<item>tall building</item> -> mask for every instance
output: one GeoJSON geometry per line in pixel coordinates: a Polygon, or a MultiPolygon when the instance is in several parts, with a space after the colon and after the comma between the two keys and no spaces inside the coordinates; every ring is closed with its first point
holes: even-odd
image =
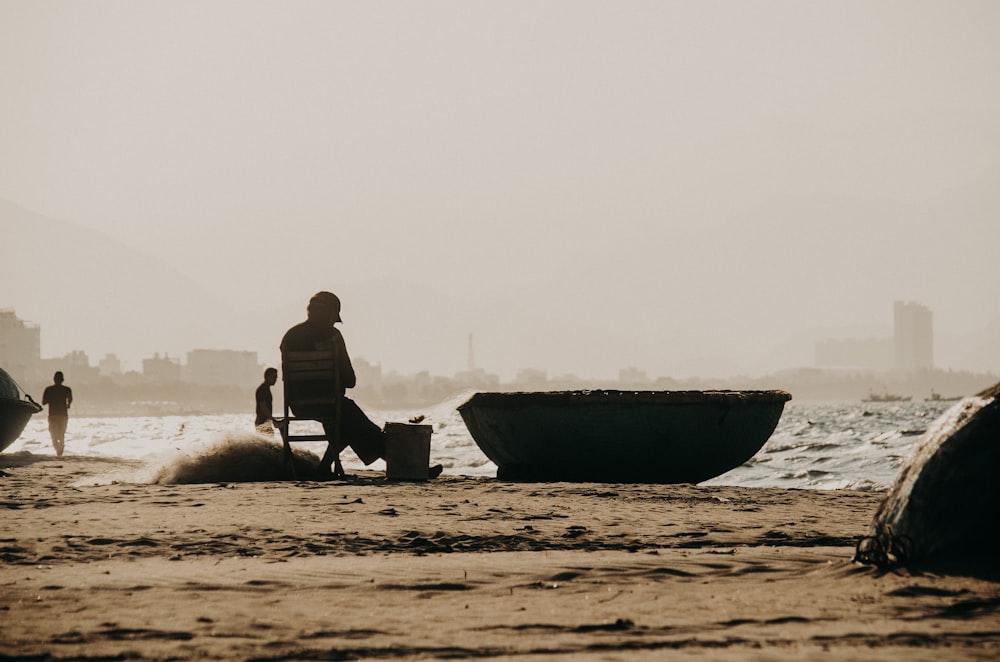
{"type": "Polygon", "coordinates": [[[173,383],[180,382],[182,369],[178,359],[172,359],[166,354],[162,357],[157,353],[151,358],[144,358],[142,361],[143,368],[142,372],[146,381],[152,383],[173,383]]]}
{"type": "Polygon", "coordinates": [[[81,350],[73,350],[60,357],[41,359],[40,363],[43,373],[43,378],[47,380],[52,378],[56,371],[62,371],[68,384],[90,384],[96,382],[99,377],[99,370],[95,367],[90,366],[88,354],[81,350]]]}
{"type": "Polygon", "coordinates": [[[0,366],[10,374],[14,379],[24,383],[41,378],[40,341],[40,328],[36,325],[25,322],[17,318],[14,310],[0,310],[0,366]]]}
{"type": "Polygon", "coordinates": [[[116,354],[108,353],[110,354],[105,354],[104,358],[99,361],[98,368],[100,375],[105,376],[111,376],[120,375],[122,372],[122,363],[116,354]]]}
{"type": "Polygon", "coordinates": [[[927,307],[915,302],[895,301],[894,306],[894,366],[897,370],[906,371],[928,370],[933,368],[933,314],[927,307]]]}
{"type": "Polygon", "coordinates": [[[214,386],[248,386],[258,384],[262,377],[262,370],[258,364],[257,353],[250,351],[195,349],[187,353],[187,380],[193,383],[214,386]]]}

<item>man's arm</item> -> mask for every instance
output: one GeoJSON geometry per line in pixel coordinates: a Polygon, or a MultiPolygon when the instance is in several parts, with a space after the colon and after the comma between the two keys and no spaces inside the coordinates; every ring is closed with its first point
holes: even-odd
{"type": "Polygon", "coordinates": [[[273,400],[271,396],[270,390],[266,385],[262,385],[257,388],[255,395],[257,420],[263,419],[270,420],[273,418],[273,400]]]}
{"type": "Polygon", "coordinates": [[[66,408],[69,409],[72,403],[73,399],[72,391],[70,387],[66,387],[66,408]]]}
{"type": "Polygon", "coordinates": [[[336,332],[334,336],[334,340],[336,347],[340,377],[341,387],[345,389],[352,388],[356,385],[356,376],[346,347],[346,343],[342,334],[335,328],[336,332]]]}

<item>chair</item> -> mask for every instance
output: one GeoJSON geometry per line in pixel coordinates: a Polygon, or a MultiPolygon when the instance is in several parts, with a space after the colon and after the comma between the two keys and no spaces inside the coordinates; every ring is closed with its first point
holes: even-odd
{"type": "MultiPolygon", "coordinates": [[[[342,395],[336,348],[325,351],[282,352],[283,401],[283,418],[274,418],[274,425],[279,429],[284,449],[284,462],[293,479],[297,477],[290,443],[324,441],[341,446],[340,416],[342,395]],[[304,421],[320,421],[324,427],[324,434],[292,434],[291,424],[304,421]],[[324,412],[313,416],[306,415],[302,412],[324,412]],[[292,414],[292,407],[301,413],[297,416],[292,414]],[[326,412],[334,412],[331,421],[326,412]],[[307,394],[302,394],[302,387],[306,387],[307,394]]],[[[345,475],[338,453],[334,463],[333,476],[344,479],[345,475]]]]}

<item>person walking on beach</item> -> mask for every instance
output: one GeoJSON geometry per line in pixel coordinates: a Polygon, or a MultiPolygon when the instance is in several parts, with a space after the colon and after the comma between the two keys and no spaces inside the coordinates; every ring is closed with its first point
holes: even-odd
{"type": "Polygon", "coordinates": [[[270,387],[276,383],[278,374],[277,368],[270,367],[264,370],[263,381],[257,388],[255,394],[256,407],[255,426],[258,431],[264,434],[273,434],[273,398],[270,387]]]}
{"type": "Polygon", "coordinates": [[[60,371],[55,371],[53,379],[54,383],[43,390],[42,405],[48,405],[48,423],[51,440],[57,456],[63,456],[65,444],[65,438],[68,422],[68,412],[73,399],[71,388],[63,384],[65,375],[60,371]]]}
{"type": "MultiPolygon", "coordinates": [[[[325,410],[318,411],[295,406],[295,398],[308,396],[309,384],[297,384],[295,392],[289,389],[289,403],[294,415],[322,421],[328,438],[328,445],[319,465],[320,475],[332,475],[333,463],[348,445],[366,466],[385,456],[386,441],[383,430],[370,420],[354,401],[344,396],[345,390],[356,386],[356,377],[343,336],[335,324],[341,321],[341,302],[335,294],[327,291],[320,291],[311,298],[307,307],[307,320],[289,329],[283,337],[280,347],[283,358],[286,352],[315,351],[334,351],[337,357],[340,389],[340,429],[342,442],[337,445],[331,424],[336,412],[325,410]]],[[[432,479],[441,473],[442,465],[435,465],[429,469],[429,475],[432,479]]],[[[324,382],[319,388],[330,388],[324,382]]]]}

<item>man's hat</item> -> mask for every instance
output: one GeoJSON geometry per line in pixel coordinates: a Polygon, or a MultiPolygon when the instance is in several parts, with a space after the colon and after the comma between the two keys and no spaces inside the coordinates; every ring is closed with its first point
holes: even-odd
{"type": "Polygon", "coordinates": [[[316,306],[321,306],[332,310],[336,316],[335,322],[343,322],[340,315],[341,303],[338,297],[333,293],[326,291],[321,291],[312,296],[309,302],[309,308],[316,306]]]}

